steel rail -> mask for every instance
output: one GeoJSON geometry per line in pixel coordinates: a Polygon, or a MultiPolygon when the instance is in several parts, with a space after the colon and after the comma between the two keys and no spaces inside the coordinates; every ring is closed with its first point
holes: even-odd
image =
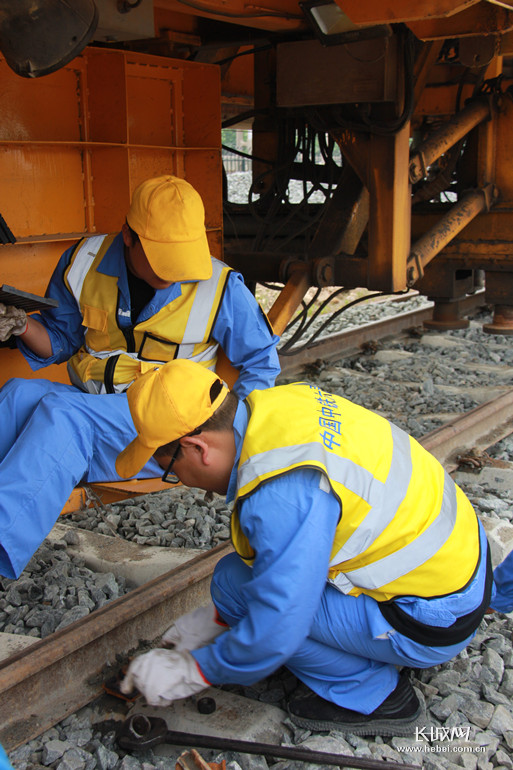
{"type": "Polygon", "coordinates": [[[39,735],[101,694],[106,667],[116,665],[117,655],[127,656],[138,648],[143,640],[152,641],[161,635],[175,618],[206,601],[210,597],[209,589],[212,572],[219,559],[233,550],[231,545],[225,543],[156,578],[104,606],[88,616],[45,638],[0,663],[0,742],[8,752],[39,735]]]}
{"type": "Polygon", "coordinates": [[[484,403],[455,418],[448,423],[433,430],[420,440],[421,444],[436,457],[449,473],[453,471],[458,467],[458,456],[472,447],[473,449],[482,450],[493,445],[513,432],[513,388],[494,399],[484,403]]]}
{"type": "MultiPolygon", "coordinates": [[[[374,322],[366,324],[344,331],[324,336],[317,342],[295,354],[280,357],[281,374],[287,376],[301,370],[307,364],[319,359],[323,361],[333,360],[356,352],[366,343],[384,339],[401,334],[412,328],[422,325],[424,321],[432,320],[433,306],[408,311],[374,322]]],[[[484,291],[480,291],[463,299],[459,305],[464,314],[470,313],[485,304],[484,291]]]]}

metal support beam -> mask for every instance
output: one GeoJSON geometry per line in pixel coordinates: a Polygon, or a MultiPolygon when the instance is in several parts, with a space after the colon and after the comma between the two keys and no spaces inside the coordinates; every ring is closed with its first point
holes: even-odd
{"type": "Polygon", "coordinates": [[[411,157],[409,168],[409,178],[412,185],[426,176],[430,165],[465,136],[476,126],[491,117],[491,108],[489,99],[477,99],[468,105],[418,147],[411,157]]]}
{"type": "Polygon", "coordinates": [[[416,58],[414,66],[414,104],[418,105],[422,94],[426,86],[433,66],[435,65],[443,45],[442,41],[433,41],[424,44],[416,58]]]}
{"type": "Polygon", "coordinates": [[[253,141],[252,150],[255,157],[252,164],[253,180],[256,184],[256,192],[262,194],[268,191],[272,184],[274,171],[278,158],[278,135],[275,122],[272,116],[272,109],[274,102],[273,84],[275,80],[275,50],[267,50],[262,52],[257,52],[254,56],[254,103],[256,112],[253,124],[253,141]]]}
{"type": "Polygon", "coordinates": [[[487,303],[494,305],[494,314],[492,322],[483,325],[483,330],[488,333],[495,334],[509,335],[513,334],[513,272],[498,272],[487,269],[485,273],[485,296],[487,303]]]}
{"type": "Polygon", "coordinates": [[[410,126],[408,121],[399,132],[389,136],[373,135],[370,139],[368,157],[367,176],[370,199],[369,204],[369,256],[367,288],[390,292],[404,289],[406,284],[406,260],[410,249],[411,193],[408,176],[410,126]]]}
{"type": "MultiPolygon", "coordinates": [[[[409,22],[408,27],[419,40],[444,40],[451,38],[474,37],[478,34],[483,35],[495,35],[499,36],[513,28],[513,13],[504,7],[486,2],[476,2],[472,0],[465,9],[444,18],[430,18],[426,15],[422,20],[409,22]]],[[[433,5],[432,0],[428,4],[433,5]]]]}
{"type": "Polygon", "coordinates": [[[354,254],[368,222],[369,214],[369,195],[360,178],[349,164],[344,164],[341,178],[334,193],[324,207],[324,212],[317,230],[308,251],[308,255],[310,259],[328,256],[334,256],[343,252],[347,254],[354,254]]]}
{"type": "Polygon", "coordinates": [[[491,185],[485,188],[469,192],[463,196],[437,224],[417,240],[412,249],[408,258],[407,276],[408,286],[413,286],[419,278],[423,276],[424,268],[461,230],[481,212],[489,209],[496,190],[491,185]]]}
{"type": "Polygon", "coordinates": [[[432,318],[425,321],[424,326],[429,329],[440,330],[445,331],[451,329],[459,329],[468,328],[469,324],[469,320],[461,317],[461,307],[462,303],[460,298],[448,299],[436,298],[433,310],[432,318]]]}
{"type": "Polygon", "coordinates": [[[369,192],[369,238],[366,281],[363,285],[371,289],[391,292],[404,289],[406,285],[406,261],[410,246],[411,192],[408,175],[410,126],[407,122],[398,133],[387,135],[368,135],[353,131],[342,131],[336,138],[345,157],[363,181],[369,192]]]}
{"type": "Polygon", "coordinates": [[[310,287],[309,272],[309,265],[298,263],[292,271],[289,279],[268,313],[268,318],[276,335],[281,335],[310,287]]]}

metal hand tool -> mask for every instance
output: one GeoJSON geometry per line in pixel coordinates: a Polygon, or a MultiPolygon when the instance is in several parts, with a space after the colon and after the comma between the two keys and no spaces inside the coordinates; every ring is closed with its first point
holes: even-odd
{"type": "Polygon", "coordinates": [[[151,717],[141,714],[135,714],[124,721],[117,735],[118,746],[126,750],[142,750],[165,744],[230,751],[256,755],[314,763],[335,765],[341,768],[361,768],[365,770],[381,770],[385,769],[415,770],[414,765],[400,764],[318,751],[296,747],[283,746],[238,740],[169,730],[166,722],[163,718],[151,717]]]}

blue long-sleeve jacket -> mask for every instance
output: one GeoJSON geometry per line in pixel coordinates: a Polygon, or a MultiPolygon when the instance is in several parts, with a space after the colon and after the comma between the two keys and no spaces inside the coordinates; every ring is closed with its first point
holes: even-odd
{"type": "MultiPolygon", "coordinates": [[[[241,274],[233,271],[229,275],[220,309],[214,325],[212,335],[224,351],[231,362],[241,372],[233,389],[240,398],[244,398],[251,390],[272,386],[280,370],[276,347],[279,338],[271,333],[262,311],[251,293],[244,284],[241,274]]],[[[58,300],[58,308],[44,311],[33,317],[44,325],[50,336],[53,354],[48,358],[37,357],[18,337],[17,344],[34,372],[50,364],[66,362],[84,343],[83,318],[79,307],[64,283],[63,275],[75,246],[63,253],[49,283],[46,296],[58,300]]],[[[120,326],[124,328],[131,326],[131,309],[126,266],[124,258],[122,233],[116,236],[98,268],[107,275],[118,277],[119,303],[117,310],[117,319],[120,326]]],[[[153,298],[140,313],[138,322],[146,320],[181,295],[181,283],[174,283],[169,288],[156,290],[153,298]]]]}

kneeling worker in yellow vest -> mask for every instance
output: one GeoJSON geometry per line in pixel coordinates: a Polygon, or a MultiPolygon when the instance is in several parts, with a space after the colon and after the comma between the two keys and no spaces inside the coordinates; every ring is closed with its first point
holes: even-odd
{"type": "Polygon", "coordinates": [[[421,707],[404,667],[429,667],[451,659],[469,643],[492,599],[493,583],[487,539],[470,502],[434,457],[394,424],[366,409],[309,383],[296,383],[253,392],[243,401],[236,400],[215,374],[188,360],[177,360],[139,377],[128,392],[128,402],[138,435],[116,460],[120,476],[131,477],[153,456],[165,471],[162,478],[226,495],[234,504],[231,527],[235,551],[218,562],[211,583],[212,605],[179,618],[163,636],[164,645],[174,642],[174,649],[155,649],[132,660],[122,687],[128,692],[135,685],[152,705],[161,705],[197,693],[210,684],[253,684],[284,665],[306,685],[307,692],[288,701],[289,716],[297,725],[316,730],[336,730],[365,735],[406,735],[422,724],[421,707]]]}

